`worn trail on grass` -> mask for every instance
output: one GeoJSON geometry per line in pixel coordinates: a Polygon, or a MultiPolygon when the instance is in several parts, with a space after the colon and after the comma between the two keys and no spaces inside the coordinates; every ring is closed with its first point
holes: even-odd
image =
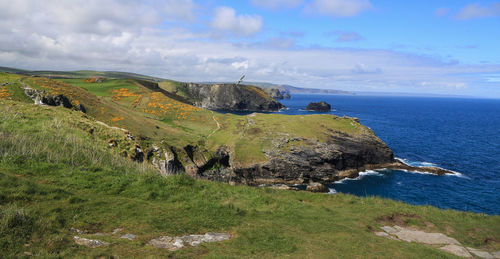
{"type": "Polygon", "coordinates": [[[212,119],[213,119],[217,126],[217,128],[208,135],[207,138],[211,137],[214,134],[219,130],[220,130],[221,127],[219,122],[216,119],[213,111],[211,111],[212,115],[212,119]]]}

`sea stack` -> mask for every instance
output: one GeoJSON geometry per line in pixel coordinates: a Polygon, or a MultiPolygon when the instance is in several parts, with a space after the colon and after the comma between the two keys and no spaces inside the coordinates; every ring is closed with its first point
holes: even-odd
{"type": "Polygon", "coordinates": [[[324,112],[332,110],[331,109],[331,105],[323,101],[319,102],[316,103],[314,102],[309,103],[306,108],[306,110],[311,111],[320,111],[324,112]]]}

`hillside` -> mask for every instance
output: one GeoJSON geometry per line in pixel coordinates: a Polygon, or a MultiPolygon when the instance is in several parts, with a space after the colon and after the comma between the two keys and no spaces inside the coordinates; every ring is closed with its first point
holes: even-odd
{"type": "Polygon", "coordinates": [[[438,209],[427,206],[412,206],[398,202],[376,198],[360,198],[344,194],[331,195],[263,189],[198,180],[181,175],[164,178],[144,164],[137,164],[121,156],[113,149],[107,148],[109,138],[119,138],[124,134],[121,130],[107,128],[85,114],[60,107],[40,106],[14,101],[0,100],[0,107],[0,211],[0,248],[4,257],[22,257],[25,253],[43,257],[100,257],[117,256],[121,258],[140,257],[223,257],[272,258],[281,257],[304,258],[322,258],[340,255],[345,258],[359,257],[368,258],[390,257],[403,258],[451,258],[450,254],[426,245],[396,241],[376,236],[373,231],[386,224],[408,225],[419,229],[446,233],[468,246],[494,251],[500,248],[496,239],[500,230],[500,217],[438,209]],[[210,231],[224,232],[233,235],[230,240],[218,243],[209,243],[172,252],[147,245],[149,240],[158,236],[204,233],[210,231]],[[110,242],[108,246],[96,248],[75,245],[72,239],[76,235],[110,242]],[[132,241],[110,234],[118,227],[125,233],[132,233],[138,237],[132,241]],[[73,232],[72,228],[87,232],[80,234],[73,232]]]}
{"type": "Polygon", "coordinates": [[[291,116],[268,114],[253,114],[242,116],[214,112],[179,101],[193,96],[176,94],[177,100],[150,86],[150,82],[131,78],[116,79],[102,78],[98,81],[94,78],[52,79],[0,72],[0,250],[5,257],[19,257],[30,254],[45,257],[182,257],[323,258],[339,254],[345,257],[401,257],[414,258],[451,256],[435,247],[392,240],[374,235],[384,225],[399,225],[444,233],[456,239],[464,245],[490,251],[499,251],[500,217],[436,209],[428,206],[411,206],[398,202],[376,198],[359,198],[348,195],[330,195],[231,185],[203,180],[208,179],[227,182],[232,184],[301,183],[328,181],[354,175],[366,165],[392,161],[392,151],[368,129],[352,118],[341,118],[327,115],[291,116]],[[230,240],[170,251],[153,247],[150,240],[163,236],[202,234],[209,232],[230,233],[230,240]],[[35,105],[25,94],[23,88],[27,88],[49,97],[66,96],[72,108],[35,105]],[[74,236],[109,242],[106,246],[91,248],[75,245],[74,236]],[[118,229],[136,236],[133,240],[123,239],[112,231],[118,229]]]}

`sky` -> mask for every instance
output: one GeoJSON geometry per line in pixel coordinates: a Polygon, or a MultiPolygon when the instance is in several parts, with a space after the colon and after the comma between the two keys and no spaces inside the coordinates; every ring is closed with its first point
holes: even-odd
{"type": "Polygon", "coordinates": [[[431,0],[409,1],[379,0],[205,0],[158,0],[146,1],[124,0],[0,0],[0,65],[33,70],[108,70],[133,72],[188,82],[213,81],[235,82],[244,74],[246,81],[287,84],[301,87],[363,91],[445,94],[500,98],[500,1],[431,0]]]}

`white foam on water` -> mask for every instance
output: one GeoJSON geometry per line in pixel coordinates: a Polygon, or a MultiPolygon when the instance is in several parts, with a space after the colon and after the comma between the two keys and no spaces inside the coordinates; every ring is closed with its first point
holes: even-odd
{"type": "Polygon", "coordinates": [[[328,188],[329,190],[330,191],[326,194],[335,194],[338,192],[333,188],[328,188]]]}
{"type": "Polygon", "coordinates": [[[367,171],[359,172],[359,176],[355,178],[346,178],[333,182],[336,183],[343,183],[345,181],[350,181],[359,180],[363,178],[364,176],[369,175],[382,176],[384,175],[374,170],[365,170],[367,171]]]}

